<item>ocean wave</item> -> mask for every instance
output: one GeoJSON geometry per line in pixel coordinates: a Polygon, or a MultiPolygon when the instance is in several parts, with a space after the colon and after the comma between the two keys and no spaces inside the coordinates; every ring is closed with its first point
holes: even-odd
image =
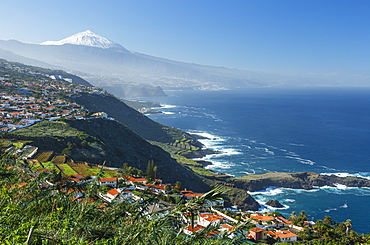
{"type": "Polygon", "coordinates": [[[339,184],[335,184],[335,186],[325,186],[319,187],[317,188],[328,193],[339,195],[346,195],[365,196],[370,196],[370,188],[364,187],[350,187],[343,185],[339,184]]]}
{"type": "Polygon", "coordinates": [[[175,108],[178,106],[174,105],[160,105],[162,106],[158,108],[164,109],[168,109],[175,108]]]}
{"type": "Polygon", "coordinates": [[[345,203],[344,205],[340,206],[340,208],[348,208],[348,205],[345,203]]]}
{"type": "Polygon", "coordinates": [[[314,161],[308,159],[304,159],[299,157],[289,156],[284,156],[287,158],[295,160],[303,164],[312,165],[316,164],[315,163],[314,161]]]}
{"type": "Polygon", "coordinates": [[[336,208],[330,208],[325,210],[324,211],[324,212],[328,212],[327,213],[332,211],[336,211],[338,209],[336,208]]]}
{"type": "Polygon", "coordinates": [[[306,145],[302,144],[292,143],[287,143],[290,145],[295,146],[301,146],[302,147],[306,145]]]}
{"type": "Polygon", "coordinates": [[[287,155],[295,157],[299,157],[299,155],[297,153],[293,152],[287,152],[287,155]]]}
{"type": "Polygon", "coordinates": [[[337,172],[335,173],[320,173],[323,175],[334,175],[340,177],[359,177],[363,178],[368,179],[370,180],[370,173],[368,172],[362,172],[351,174],[352,173],[341,172],[337,172]]]}
{"type": "Polygon", "coordinates": [[[262,195],[260,194],[267,196],[274,196],[284,193],[283,188],[271,187],[269,187],[264,190],[260,191],[250,192],[248,190],[248,194],[253,195],[262,195]]]}
{"type": "Polygon", "coordinates": [[[239,150],[232,146],[227,144],[227,139],[210,133],[209,132],[193,131],[189,131],[190,134],[193,134],[198,135],[205,138],[206,139],[199,139],[199,143],[200,141],[205,147],[205,148],[218,151],[218,153],[217,154],[213,154],[207,155],[204,159],[204,161],[206,157],[207,159],[220,158],[226,156],[239,155],[243,153],[239,151],[239,150]]]}
{"type": "Polygon", "coordinates": [[[216,161],[209,159],[204,159],[202,160],[208,161],[212,163],[211,165],[208,165],[204,168],[209,169],[217,168],[228,169],[230,168],[234,165],[232,164],[220,161],[216,161]]]}
{"type": "Polygon", "coordinates": [[[204,140],[221,141],[225,141],[225,139],[223,139],[216,135],[212,134],[208,132],[202,131],[193,130],[189,130],[188,133],[194,135],[198,135],[205,138],[206,139],[201,139],[199,140],[204,140]]]}
{"type": "Polygon", "coordinates": [[[275,153],[267,148],[265,147],[255,147],[255,149],[262,150],[266,153],[270,154],[271,155],[275,155],[275,153]]]}
{"type": "Polygon", "coordinates": [[[176,114],[174,112],[170,112],[162,111],[163,114],[167,115],[171,115],[176,114]]]}
{"type": "Polygon", "coordinates": [[[252,168],[249,172],[247,171],[240,171],[239,173],[243,174],[244,175],[252,175],[256,174],[256,170],[255,172],[252,168]]]}
{"type": "Polygon", "coordinates": [[[285,199],[284,201],[289,203],[293,203],[297,201],[294,199],[285,199]]]}

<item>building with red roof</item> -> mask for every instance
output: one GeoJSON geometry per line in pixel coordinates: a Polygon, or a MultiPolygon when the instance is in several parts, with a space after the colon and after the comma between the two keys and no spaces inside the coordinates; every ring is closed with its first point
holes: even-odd
{"type": "Polygon", "coordinates": [[[288,230],[283,230],[285,231],[269,231],[268,234],[271,235],[275,239],[280,241],[281,242],[292,242],[297,241],[298,237],[298,235],[297,235],[292,232],[288,230]]]}
{"type": "Polygon", "coordinates": [[[116,177],[112,177],[108,178],[100,178],[99,183],[100,186],[105,186],[109,185],[107,186],[117,187],[118,178],[116,177]]]}
{"type": "Polygon", "coordinates": [[[201,225],[197,224],[193,226],[191,225],[190,225],[184,228],[184,233],[188,235],[193,235],[193,233],[198,233],[202,231],[205,227],[201,225]]]}

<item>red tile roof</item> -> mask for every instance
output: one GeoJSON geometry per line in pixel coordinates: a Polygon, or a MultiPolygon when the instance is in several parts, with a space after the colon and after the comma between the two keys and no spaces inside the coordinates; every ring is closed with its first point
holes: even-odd
{"type": "Polygon", "coordinates": [[[255,227],[249,230],[256,233],[261,232],[265,232],[266,234],[267,231],[263,229],[258,227],[255,227]]]}
{"type": "Polygon", "coordinates": [[[233,226],[232,226],[228,224],[224,224],[220,225],[220,226],[228,230],[229,231],[231,231],[237,227],[233,226]]]}
{"type": "Polygon", "coordinates": [[[193,228],[191,225],[185,228],[187,230],[193,232],[198,232],[205,228],[206,227],[196,224],[198,225],[194,225],[193,228]]]}
{"type": "Polygon", "coordinates": [[[297,235],[292,232],[288,230],[287,231],[283,231],[269,232],[269,234],[275,236],[275,238],[287,238],[298,237],[298,235],[297,235]]]}
{"type": "Polygon", "coordinates": [[[117,189],[113,189],[107,192],[107,193],[114,196],[115,195],[116,195],[120,193],[117,189]]]}
{"type": "Polygon", "coordinates": [[[100,181],[104,182],[113,181],[117,181],[117,178],[115,177],[111,177],[107,178],[100,178],[100,181]]]}

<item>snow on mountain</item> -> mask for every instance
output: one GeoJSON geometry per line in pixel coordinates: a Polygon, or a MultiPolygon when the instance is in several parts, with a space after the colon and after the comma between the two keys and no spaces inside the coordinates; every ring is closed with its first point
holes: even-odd
{"type": "Polygon", "coordinates": [[[64,39],[57,41],[47,41],[40,44],[43,45],[61,45],[68,44],[79,45],[95,47],[106,49],[113,48],[124,50],[127,50],[121,46],[121,45],[96,34],[89,30],[86,31],[82,32],[73,35],[64,39]]]}

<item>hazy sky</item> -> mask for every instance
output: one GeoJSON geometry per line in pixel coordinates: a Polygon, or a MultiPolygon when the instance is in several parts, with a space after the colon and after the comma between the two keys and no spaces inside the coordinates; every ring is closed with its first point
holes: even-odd
{"type": "Polygon", "coordinates": [[[204,0],[104,0],[99,1],[89,0],[65,0],[61,1],[45,0],[30,1],[26,0],[0,0],[0,40],[14,39],[24,42],[38,43],[49,40],[59,40],[71,35],[88,29],[102,36],[119,43],[127,49],[155,56],[186,62],[277,73],[303,74],[370,77],[370,0],[364,0],[204,0]]]}

